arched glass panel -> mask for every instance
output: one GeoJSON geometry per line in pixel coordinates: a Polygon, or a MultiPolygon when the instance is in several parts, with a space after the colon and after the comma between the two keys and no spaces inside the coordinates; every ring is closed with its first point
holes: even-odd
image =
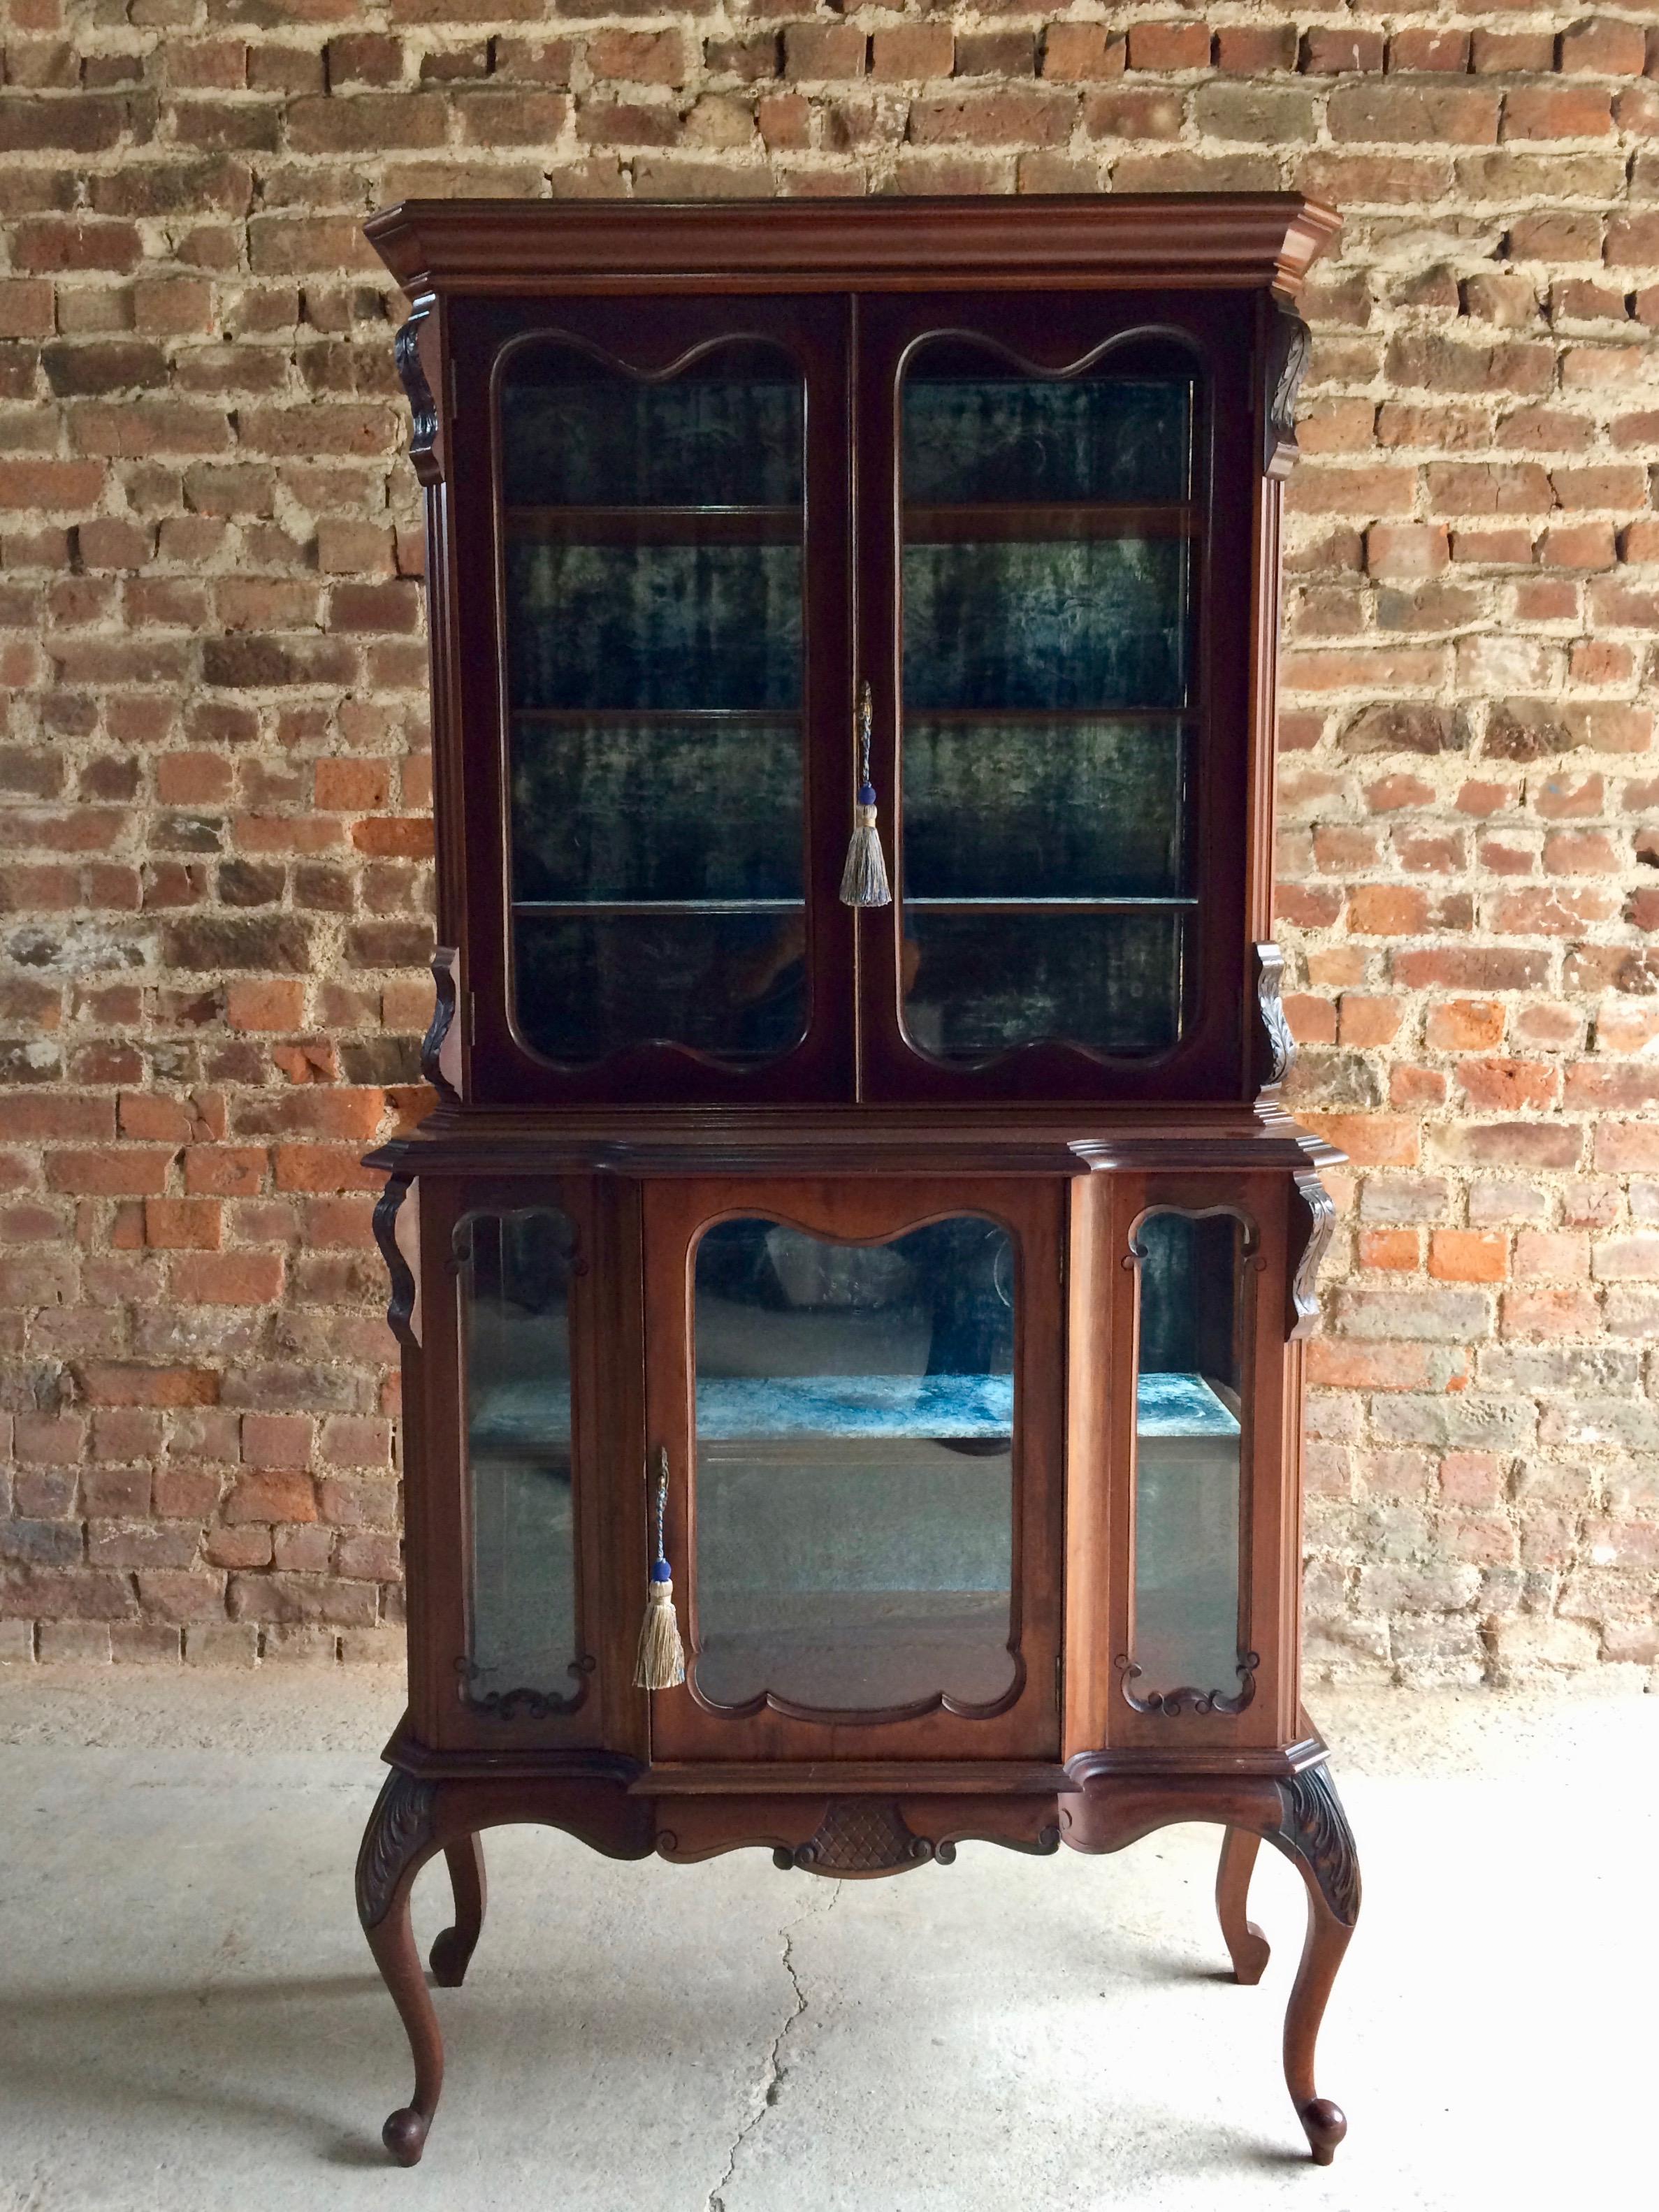
{"type": "Polygon", "coordinates": [[[740,1706],[762,1696],[816,1712],[993,1705],[1012,1690],[1015,1261],[1009,1233],[983,1216],[960,1214],[876,1244],[834,1243],[767,1218],[731,1219],[708,1230],[695,1261],[696,1689],[709,1703],[740,1706]]]}
{"type": "Polygon", "coordinates": [[[466,1691],[469,1702],[533,1711],[576,1701],[580,1687],[573,1509],[569,1272],[575,1233],[568,1217],[555,1207],[471,1212],[456,1225],[453,1249],[459,1277],[471,1543],[470,1626],[466,1691]]]}
{"type": "Polygon", "coordinates": [[[1132,1701],[1164,1711],[1237,1709],[1251,1692],[1241,1643],[1241,1450],[1248,1230],[1237,1215],[1157,1212],[1141,1220],[1135,1235],[1139,1291],[1137,1393],[1133,1633],[1124,1686],[1132,1701]]]}
{"type": "Polygon", "coordinates": [[[1063,375],[1037,375],[981,341],[944,336],[916,348],[902,390],[903,1019],[908,1036],[927,1055],[953,1064],[978,1064],[1035,1040],[1060,1039],[1112,1056],[1166,1049],[1181,1036],[1191,911],[1190,757],[1194,712],[1194,370],[1170,344],[1143,342],[1063,375]]]}
{"type": "Polygon", "coordinates": [[[514,353],[501,381],[499,430],[505,529],[505,635],[509,729],[514,1016],[526,1042],[552,1061],[584,1066],[647,1041],[672,1042],[736,1065],[756,1065],[790,1050],[806,1030],[802,770],[805,393],[800,369],[778,345],[736,340],[703,351],[665,379],[644,378],[574,345],[542,343],[514,353]]]}

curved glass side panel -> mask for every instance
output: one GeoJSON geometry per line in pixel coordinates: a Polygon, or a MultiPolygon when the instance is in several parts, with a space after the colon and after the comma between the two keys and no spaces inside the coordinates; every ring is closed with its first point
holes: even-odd
{"type": "Polygon", "coordinates": [[[702,351],[665,380],[641,377],[581,348],[548,341],[514,352],[500,382],[514,1016],[526,1042],[553,1061],[582,1066],[647,1041],[674,1042],[740,1066],[787,1053],[806,1031],[802,769],[805,393],[799,368],[775,344],[734,340],[702,351]]]}
{"type": "Polygon", "coordinates": [[[1181,1036],[1192,915],[1190,761],[1194,712],[1195,371],[1169,343],[1139,341],[1063,376],[1036,374],[983,343],[943,336],[918,346],[906,368],[902,394],[903,1018],[916,1048],[945,1063],[981,1064],[1024,1043],[1054,1038],[1116,1057],[1159,1052],[1181,1036]]]}
{"type": "Polygon", "coordinates": [[[471,1212],[457,1224],[453,1245],[459,1285],[471,1544],[466,1700],[507,1717],[557,1711],[577,1701],[581,1688],[574,1534],[568,1282],[575,1231],[568,1216],[556,1207],[538,1207],[505,1212],[471,1212]]]}
{"type": "Polygon", "coordinates": [[[1243,1370],[1248,1230],[1237,1215],[1158,1212],[1142,1219],[1135,1233],[1139,1299],[1136,1436],[1134,1595],[1132,1650],[1121,1663],[1125,1696],[1142,1711],[1240,1711],[1252,1694],[1252,1669],[1241,1633],[1241,1514],[1243,1370]]]}
{"type": "Polygon", "coordinates": [[[1015,1252],[1008,1232],[982,1216],[960,1214],[877,1244],[835,1243],[768,1218],[742,1218],[710,1227],[697,1246],[695,1275],[696,1692],[710,1705],[743,1707],[761,1699],[815,1713],[910,1714],[948,1700],[954,1709],[996,1707],[1018,1680],[1012,1642],[1015,1252]]]}

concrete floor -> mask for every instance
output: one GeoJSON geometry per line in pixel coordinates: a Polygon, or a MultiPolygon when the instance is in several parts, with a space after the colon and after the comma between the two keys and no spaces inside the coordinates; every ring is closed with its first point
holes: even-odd
{"type": "MultiPolygon", "coordinates": [[[[1364,1858],[1367,1902],[1322,2039],[1320,2087],[1347,2108],[1352,2132],[1330,2170],[1310,2166],[1280,2078],[1277,2039],[1303,1921],[1299,1883],[1273,1852],[1262,1854],[1252,1905],[1275,1954],[1260,1988],[1231,1985],[1209,1901],[1218,1831],[1170,1829],[1113,1858],[1036,1860],[968,1845],[954,1868],[846,1886],[777,1873],[761,1852],[690,1869],[610,1863],[550,1831],[498,1832],[490,1838],[491,1912],[467,1987],[439,1993],[450,2072],[424,2162],[407,2173],[384,2160],[380,2122],[409,2092],[405,2043],[355,1924],[350,1870],[399,1690],[379,1674],[230,1677],[0,1670],[0,2209],[122,2207],[152,2212],[440,2207],[447,2212],[959,2212],[979,2207],[1328,2207],[1329,2212],[1650,2207],[1655,1990],[1659,1983],[1659,1698],[1324,1692],[1316,1700],[1364,1858]]],[[[416,1905],[423,1945],[446,1918],[441,1866],[424,1875],[416,1905]]]]}

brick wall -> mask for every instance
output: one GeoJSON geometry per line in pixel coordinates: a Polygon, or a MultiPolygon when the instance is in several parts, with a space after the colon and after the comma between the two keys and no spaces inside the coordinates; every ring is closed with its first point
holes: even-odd
{"type": "Polygon", "coordinates": [[[357,227],[372,207],[405,193],[662,194],[1306,187],[1346,211],[1345,238],[1310,292],[1317,341],[1288,532],[1281,923],[1303,1053],[1295,1102],[1352,1153],[1311,1374],[1310,1646],[1316,1665],[1424,1679],[1655,1660],[1659,1413],[1644,1389],[1659,1304],[1659,787],[1648,693],[1659,583],[1650,473],[1659,456],[1659,50],[1638,9],[1593,17],[1501,0],[1420,9],[1007,6],[837,14],[776,0],[675,11],[641,0],[7,0],[0,117],[0,674],[5,694],[0,922],[0,1296],[14,1449],[0,1508],[0,1654],[211,1660],[360,1655],[395,1643],[398,1579],[392,1391],[362,1147],[416,1105],[415,1042],[428,1002],[427,773],[418,520],[389,362],[396,303],[357,227]]]}

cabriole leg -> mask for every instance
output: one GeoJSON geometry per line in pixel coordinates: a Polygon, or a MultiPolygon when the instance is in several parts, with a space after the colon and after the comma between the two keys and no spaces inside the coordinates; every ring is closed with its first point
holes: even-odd
{"type": "Polygon", "coordinates": [[[413,2056],[416,2079],[412,2102],[390,2114],[382,2130],[385,2145],[397,2162],[410,2166],[419,2160],[441,2092],[444,2066],[441,2038],[413,1935],[409,1905],[415,1876],[436,1847],[434,1833],[436,1786],[393,1768],[382,1790],[365,1832],[357,1865],[358,1911],[371,1950],[404,2023],[413,2056]]]}
{"type": "Polygon", "coordinates": [[[1315,2047],[1327,2000],[1357,1920],[1360,1900],[1360,1879],[1352,1832],[1328,1774],[1322,1765],[1306,1770],[1279,1787],[1283,1808],[1279,1832],[1271,1838],[1298,1865],[1307,1890],[1309,1913],[1306,1937],[1285,2022],[1284,2056],[1287,2086],[1305,2130],[1316,2164],[1328,2165],[1347,2130],[1341,2107],[1316,2093],[1315,2047]]]}
{"type": "Polygon", "coordinates": [[[445,1855],[450,1875],[454,1901],[455,1921],[434,1941],[429,1956],[432,1973],[441,1987],[461,1986],[482,1929],[488,1894],[481,1837],[474,1833],[445,1846],[445,1855]]]}
{"type": "Polygon", "coordinates": [[[1270,1948],[1260,1928],[1247,1918],[1248,1890],[1260,1844],[1260,1837],[1248,1830],[1229,1826],[1224,1834],[1216,1881],[1216,1905],[1223,1936],[1231,1955],[1236,1982],[1250,1986],[1260,1982],[1270,1956],[1270,1948]]]}

